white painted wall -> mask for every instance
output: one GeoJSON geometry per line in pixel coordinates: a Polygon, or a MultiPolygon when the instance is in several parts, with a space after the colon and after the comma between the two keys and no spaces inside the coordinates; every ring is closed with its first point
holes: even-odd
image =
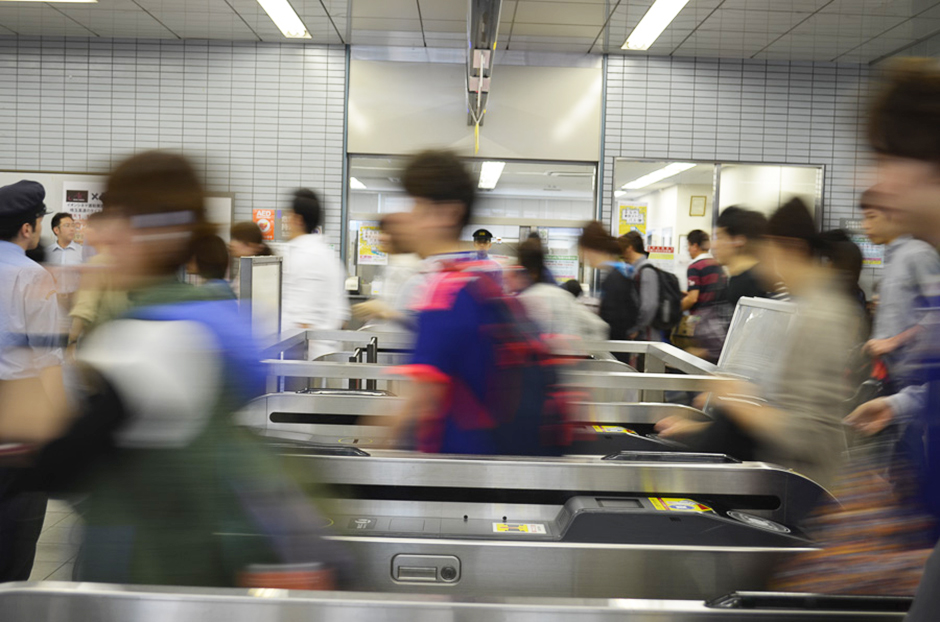
{"type": "MultiPolygon", "coordinates": [[[[449,148],[464,156],[474,155],[473,127],[467,124],[465,65],[446,63],[354,60],[349,65],[348,152],[365,154],[406,154],[429,148],[449,148]]],[[[601,64],[594,67],[554,67],[509,65],[496,67],[485,120],[480,132],[480,157],[550,160],[593,161],[598,160],[601,135],[600,114],[603,79],[601,64]]]]}

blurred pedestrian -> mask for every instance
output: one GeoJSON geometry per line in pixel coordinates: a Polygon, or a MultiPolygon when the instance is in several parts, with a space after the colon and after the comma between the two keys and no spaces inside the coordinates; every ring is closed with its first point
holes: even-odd
{"type": "Polygon", "coordinates": [[[727,285],[719,298],[720,302],[729,305],[732,313],[741,297],[753,297],[762,298],[768,296],[768,289],[758,269],[758,265],[767,225],[767,218],[759,212],[736,206],[726,208],[719,214],[716,226],[715,239],[711,247],[714,258],[724,267],[729,276],[727,285]]]}
{"type": "Polygon", "coordinates": [[[415,246],[411,229],[412,216],[408,211],[385,215],[380,221],[380,245],[388,257],[388,262],[381,274],[373,283],[373,296],[371,300],[354,306],[352,310],[354,316],[367,322],[374,323],[378,328],[414,330],[413,308],[416,302],[414,298],[420,287],[421,278],[419,274],[421,258],[414,250],[415,246]]]}
{"type": "Polygon", "coordinates": [[[389,436],[392,443],[434,453],[524,455],[559,454],[567,440],[565,404],[550,357],[515,300],[504,296],[496,275],[484,267],[477,250],[461,252],[460,233],[471,219],[477,185],[456,155],[445,151],[427,151],[411,158],[401,178],[405,189],[413,199],[412,222],[416,252],[422,256],[426,285],[418,307],[416,340],[410,364],[399,369],[412,380],[404,403],[396,415],[389,436]]]}
{"type": "Polygon", "coordinates": [[[220,236],[207,232],[201,232],[194,237],[191,251],[192,255],[187,266],[188,274],[197,275],[201,280],[200,289],[207,299],[220,300],[236,300],[236,295],[225,278],[229,271],[230,259],[226,243],[220,236]]]}
{"type": "Polygon", "coordinates": [[[723,291],[727,284],[727,279],[720,265],[710,253],[710,239],[707,233],[701,230],[693,230],[687,235],[689,256],[693,259],[687,270],[688,287],[686,296],[682,299],[682,309],[688,311],[693,315],[702,309],[714,303],[721,298],[723,291]]]}
{"type": "MultiPolygon", "coordinates": [[[[589,339],[591,335],[583,335],[578,320],[580,306],[571,294],[553,283],[545,282],[545,257],[540,239],[528,239],[519,246],[518,252],[519,272],[523,285],[517,296],[528,316],[538,327],[543,336],[583,337],[589,339]]],[[[594,317],[600,322],[600,318],[594,317]]]]}
{"type": "Polygon", "coordinates": [[[641,341],[663,341],[664,337],[661,331],[653,326],[654,320],[659,309],[660,297],[660,290],[659,277],[654,265],[648,259],[648,254],[645,250],[643,236],[635,231],[631,231],[618,239],[624,260],[634,268],[634,279],[639,299],[639,310],[636,321],[632,327],[627,330],[628,338],[641,341]]]}
{"type": "MultiPolygon", "coordinates": [[[[327,244],[322,234],[323,218],[323,207],[317,194],[308,189],[299,189],[294,194],[290,210],[286,212],[290,240],[285,250],[282,286],[282,329],[340,330],[350,318],[350,307],[345,285],[345,270],[337,255],[327,244]]],[[[323,355],[338,351],[340,343],[312,339],[308,344],[307,359],[313,360],[323,355]]]]}
{"type": "Polygon", "coordinates": [[[55,278],[57,295],[60,307],[59,311],[60,333],[64,335],[68,334],[70,326],[69,314],[73,305],[75,292],[79,289],[81,278],[80,267],[84,260],[85,252],[82,246],[75,241],[76,233],[76,224],[70,213],[61,212],[54,215],[51,222],[53,232],[55,236],[55,242],[45,248],[45,263],[55,278]]]}

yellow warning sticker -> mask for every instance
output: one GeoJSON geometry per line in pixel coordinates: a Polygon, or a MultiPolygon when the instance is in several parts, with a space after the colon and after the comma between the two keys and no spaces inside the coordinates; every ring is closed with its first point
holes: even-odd
{"type": "Polygon", "coordinates": [[[713,508],[689,499],[673,498],[656,498],[650,497],[649,500],[656,509],[663,511],[696,512],[713,512],[713,508]]]}
{"type": "Polygon", "coordinates": [[[544,524],[501,523],[493,523],[493,533],[519,533],[543,535],[548,533],[544,524]]]}
{"type": "Polygon", "coordinates": [[[638,435],[635,431],[624,427],[618,426],[592,425],[593,430],[598,433],[617,434],[623,434],[638,435]]]}

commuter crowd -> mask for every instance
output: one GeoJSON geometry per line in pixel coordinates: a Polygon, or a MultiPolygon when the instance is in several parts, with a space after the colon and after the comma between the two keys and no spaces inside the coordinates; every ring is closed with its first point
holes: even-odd
{"type": "MultiPolygon", "coordinates": [[[[389,258],[380,295],[350,308],[343,265],[323,235],[324,210],[318,195],[308,188],[295,191],[284,217],[288,241],[283,247],[282,329],[339,330],[355,319],[375,329],[412,335],[412,355],[396,372],[410,380],[388,434],[392,447],[433,453],[560,456],[572,442],[572,392],[563,380],[566,363],[556,349],[601,340],[671,343],[706,361],[720,363],[740,300],[757,298],[792,315],[783,347],[733,379],[719,378],[705,394],[668,396],[709,412],[709,421],[670,417],[657,423],[657,434],[692,449],[787,466],[833,491],[843,490],[863,448],[881,447],[874,471],[882,501],[904,509],[922,536],[903,550],[906,585],[917,585],[926,551],[940,535],[940,422],[937,417],[940,287],[940,71],[926,63],[897,66],[871,109],[868,135],[877,159],[878,181],[862,195],[859,207],[867,237],[886,250],[877,297],[861,289],[862,253],[843,230],[819,233],[811,208],[795,196],[767,215],[743,205],[721,209],[713,232],[688,231],[689,268],[680,276],[651,261],[639,230],[615,238],[600,221],[586,223],[578,240],[580,259],[597,273],[594,307],[577,279],[558,284],[547,263],[546,243],[536,233],[519,242],[511,266],[491,258],[492,233],[477,228],[471,248],[460,240],[474,216],[476,183],[456,154],[431,150],[412,157],[400,179],[413,204],[411,211],[384,215],[379,226],[389,258]]],[[[51,216],[54,243],[39,247],[46,206],[43,186],[27,179],[0,190],[0,441],[0,581],[28,579],[48,495],[81,495],[87,525],[75,579],[121,583],[325,587],[348,585],[351,561],[322,535],[320,511],[255,436],[230,424],[230,415],[264,390],[260,354],[238,308],[239,280],[232,259],[273,254],[255,223],[235,223],[226,243],[206,221],[203,186],[187,158],[150,151],[119,162],[108,179],[103,211],[80,223],[67,212],[51,216]]],[[[928,620],[940,579],[940,555],[932,556],[910,619],[928,620]]],[[[863,568],[846,561],[840,590],[870,588],[882,566],[868,557],[863,568]]],[[[819,523],[829,535],[849,526],[835,506],[821,504],[819,523]]],[[[340,344],[313,340],[303,355],[312,360],[338,351],[340,344]]],[[[832,558],[824,552],[799,567],[804,582],[832,558]]],[[[642,356],[617,352],[625,370],[643,367],[642,356]]],[[[768,336],[735,327],[750,344],[768,336]]],[[[845,494],[864,495],[875,489],[868,483],[845,494]]]]}

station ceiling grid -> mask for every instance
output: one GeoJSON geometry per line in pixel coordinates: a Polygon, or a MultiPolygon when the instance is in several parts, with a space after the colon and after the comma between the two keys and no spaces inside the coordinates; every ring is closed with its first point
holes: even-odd
{"type": "MultiPolygon", "coordinates": [[[[499,48],[523,52],[560,52],[690,57],[748,58],[760,60],[871,63],[905,50],[940,33],[940,0],[691,0],[660,38],[645,52],[622,52],[621,45],[654,0],[503,0],[499,48]]],[[[64,36],[145,39],[209,39],[281,42],[286,40],[256,0],[99,0],[96,4],[0,3],[0,35],[59,37],[64,36]]],[[[311,34],[312,43],[457,48],[466,46],[466,0],[290,0],[311,34]]]]}

